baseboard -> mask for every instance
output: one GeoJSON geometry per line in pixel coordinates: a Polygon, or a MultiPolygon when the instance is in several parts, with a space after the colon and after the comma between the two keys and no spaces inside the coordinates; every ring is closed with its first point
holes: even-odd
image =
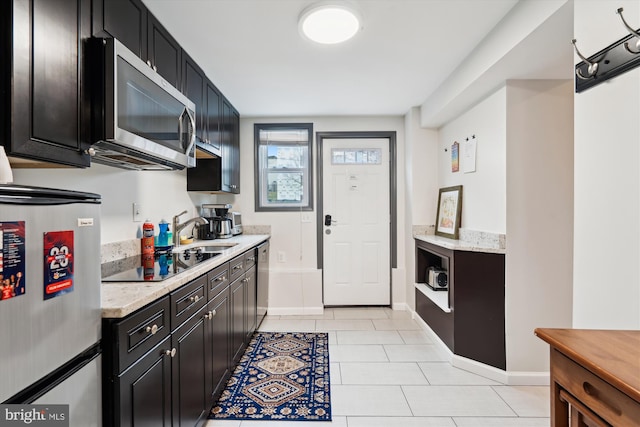
{"type": "Polygon", "coordinates": [[[324,311],[323,305],[318,307],[269,307],[267,315],[285,315],[322,315],[324,311]]]}
{"type": "Polygon", "coordinates": [[[392,307],[391,305],[392,310],[399,311],[411,311],[409,307],[406,303],[402,302],[404,303],[392,303],[392,307]]]}
{"type": "Polygon", "coordinates": [[[453,366],[507,385],[518,385],[541,386],[550,384],[550,373],[548,372],[505,371],[483,363],[454,354],[440,338],[418,314],[408,306],[407,310],[411,312],[413,318],[424,330],[429,337],[448,357],[449,361],[453,366]]]}

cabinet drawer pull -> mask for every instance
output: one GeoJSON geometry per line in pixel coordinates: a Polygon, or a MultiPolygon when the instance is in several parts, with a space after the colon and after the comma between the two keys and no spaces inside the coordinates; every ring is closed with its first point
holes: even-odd
{"type": "Polygon", "coordinates": [[[158,330],[158,326],[155,324],[151,326],[147,326],[145,329],[145,332],[152,334],[150,335],[154,335],[156,334],[158,330]]]}
{"type": "Polygon", "coordinates": [[[255,257],[252,256],[252,257],[247,258],[247,260],[253,262],[255,261],[255,257]]]}
{"type": "Polygon", "coordinates": [[[237,265],[233,267],[233,271],[236,271],[242,268],[242,265],[237,265]]]}
{"type": "Polygon", "coordinates": [[[204,316],[204,318],[208,320],[212,320],[213,318],[217,313],[215,309],[211,311],[208,311],[204,316]]]}
{"type": "Polygon", "coordinates": [[[172,359],[176,354],[176,350],[177,349],[173,348],[170,350],[165,350],[164,353],[166,356],[170,356],[172,359]]]}
{"type": "Polygon", "coordinates": [[[197,296],[193,296],[189,298],[189,301],[193,303],[198,302],[200,298],[200,297],[196,295],[197,296]]]}
{"type": "Polygon", "coordinates": [[[226,280],[226,276],[222,275],[223,276],[220,276],[216,278],[215,279],[216,282],[222,282],[226,280]]]}
{"type": "Polygon", "coordinates": [[[217,311],[215,309],[211,312],[211,317],[212,319],[215,315],[216,317],[217,311]]]}

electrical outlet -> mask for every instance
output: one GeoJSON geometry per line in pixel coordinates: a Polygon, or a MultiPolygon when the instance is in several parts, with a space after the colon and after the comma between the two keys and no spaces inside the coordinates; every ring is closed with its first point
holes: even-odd
{"type": "Polygon", "coordinates": [[[133,222],[142,222],[143,220],[142,215],[142,211],[141,206],[137,203],[133,203],[133,222]]]}
{"type": "Polygon", "coordinates": [[[284,251],[278,251],[277,258],[278,256],[278,262],[284,263],[285,261],[286,263],[286,255],[284,251]]]}

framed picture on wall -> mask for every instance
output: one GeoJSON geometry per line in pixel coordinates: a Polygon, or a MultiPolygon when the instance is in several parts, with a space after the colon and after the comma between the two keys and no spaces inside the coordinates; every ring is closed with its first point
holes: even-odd
{"type": "Polygon", "coordinates": [[[461,217],[462,197],[463,187],[460,185],[440,189],[439,192],[437,208],[437,215],[435,233],[437,235],[454,239],[458,239],[458,234],[461,221],[461,217]]]}

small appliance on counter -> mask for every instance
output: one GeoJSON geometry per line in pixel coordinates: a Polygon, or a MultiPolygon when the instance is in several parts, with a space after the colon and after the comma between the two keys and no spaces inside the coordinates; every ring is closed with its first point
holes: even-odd
{"type": "Polygon", "coordinates": [[[228,215],[227,216],[231,221],[231,231],[232,235],[238,235],[242,234],[243,230],[242,225],[241,214],[238,212],[230,212],[226,214],[228,215]]]}
{"type": "Polygon", "coordinates": [[[441,290],[448,290],[448,282],[447,271],[438,267],[432,267],[434,266],[428,268],[426,273],[427,285],[434,290],[438,291],[441,290]]]}
{"type": "Polygon", "coordinates": [[[234,233],[232,231],[232,219],[228,215],[232,205],[228,204],[203,204],[201,208],[201,215],[209,221],[209,224],[199,228],[198,237],[203,240],[210,240],[218,238],[228,238],[233,237],[234,233]]]}

